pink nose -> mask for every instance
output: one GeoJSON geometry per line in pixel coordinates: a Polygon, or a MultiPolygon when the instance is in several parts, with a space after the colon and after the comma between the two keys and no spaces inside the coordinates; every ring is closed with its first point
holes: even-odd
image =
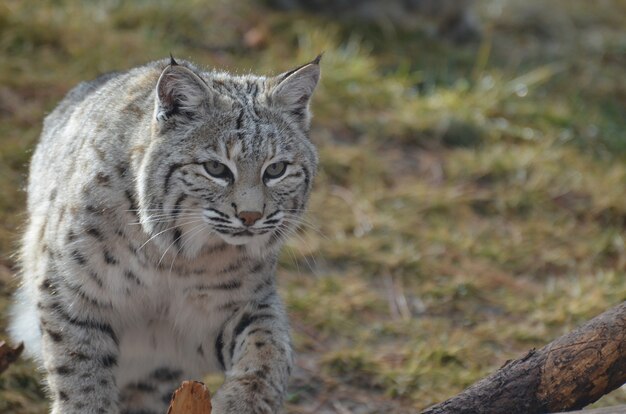
{"type": "Polygon", "coordinates": [[[238,214],[238,216],[243,223],[243,224],[247,226],[251,226],[255,223],[262,217],[262,213],[260,212],[243,211],[238,214]]]}

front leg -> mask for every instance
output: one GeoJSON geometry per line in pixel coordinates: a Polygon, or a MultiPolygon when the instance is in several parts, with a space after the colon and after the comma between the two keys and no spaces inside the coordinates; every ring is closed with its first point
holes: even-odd
{"type": "Polygon", "coordinates": [[[80,287],[71,287],[60,278],[47,276],[39,286],[38,304],[37,304],[42,332],[42,357],[47,376],[47,382],[52,399],[51,414],[115,414],[119,413],[118,396],[113,370],[117,363],[118,355],[118,341],[114,330],[103,315],[109,310],[109,304],[90,296],[80,287]]]}
{"type": "Polygon", "coordinates": [[[240,311],[226,325],[216,340],[216,349],[217,357],[224,366],[226,378],[224,383],[213,398],[214,414],[272,414],[278,412],[282,404],[291,370],[293,356],[288,321],[279,296],[275,292],[260,303],[250,304],[240,311]]]}

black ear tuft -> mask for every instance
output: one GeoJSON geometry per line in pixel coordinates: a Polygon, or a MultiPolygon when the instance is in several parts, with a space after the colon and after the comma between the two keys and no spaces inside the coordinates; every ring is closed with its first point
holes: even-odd
{"type": "Polygon", "coordinates": [[[170,65],[173,66],[177,66],[178,64],[175,60],[171,52],[170,53],[170,65]]]}
{"type": "Polygon", "coordinates": [[[322,52],[310,63],[313,64],[319,65],[320,62],[323,56],[324,52],[322,52]]]}

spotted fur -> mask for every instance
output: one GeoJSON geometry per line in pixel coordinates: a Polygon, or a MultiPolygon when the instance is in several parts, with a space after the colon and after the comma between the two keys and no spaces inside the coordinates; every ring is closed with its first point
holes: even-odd
{"type": "Polygon", "coordinates": [[[226,380],[213,399],[214,413],[275,413],[281,405],[292,363],[292,351],[287,318],[274,284],[277,255],[285,236],[294,229],[305,208],[317,167],[317,152],[308,137],[310,118],[309,101],[319,78],[319,59],[277,77],[241,76],[202,71],[187,62],[157,61],[124,73],[110,73],[76,87],[45,120],[41,140],[32,159],[28,192],[28,223],[21,250],[22,284],[17,293],[10,330],[15,341],[25,341],[27,350],[45,369],[54,414],[164,414],[172,391],[184,379],[198,379],[212,371],[224,371],[226,380]]]}

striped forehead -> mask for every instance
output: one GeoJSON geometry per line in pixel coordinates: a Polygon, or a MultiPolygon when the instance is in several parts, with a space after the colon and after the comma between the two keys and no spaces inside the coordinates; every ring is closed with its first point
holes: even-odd
{"type": "Polygon", "coordinates": [[[290,132],[283,129],[290,127],[280,122],[268,107],[265,95],[266,91],[266,79],[262,77],[236,77],[220,75],[211,79],[214,89],[232,102],[232,106],[228,113],[224,133],[220,134],[223,140],[221,144],[223,155],[232,160],[266,160],[275,156],[283,150],[288,150],[290,132]]]}
{"type": "Polygon", "coordinates": [[[266,88],[266,79],[263,77],[254,77],[250,76],[244,77],[234,77],[227,74],[218,74],[212,76],[209,80],[214,90],[219,94],[227,97],[234,102],[240,107],[248,108],[255,110],[260,98],[262,98],[266,88]]]}
{"type": "Polygon", "coordinates": [[[270,123],[263,122],[257,118],[244,116],[242,120],[240,116],[237,121],[237,127],[226,135],[223,145],[224,154],[228,159],[237,160],[261,160],[275,156],[278,150],[278,144],[276,138],[277,132],[275,126],[270,123]]]}

